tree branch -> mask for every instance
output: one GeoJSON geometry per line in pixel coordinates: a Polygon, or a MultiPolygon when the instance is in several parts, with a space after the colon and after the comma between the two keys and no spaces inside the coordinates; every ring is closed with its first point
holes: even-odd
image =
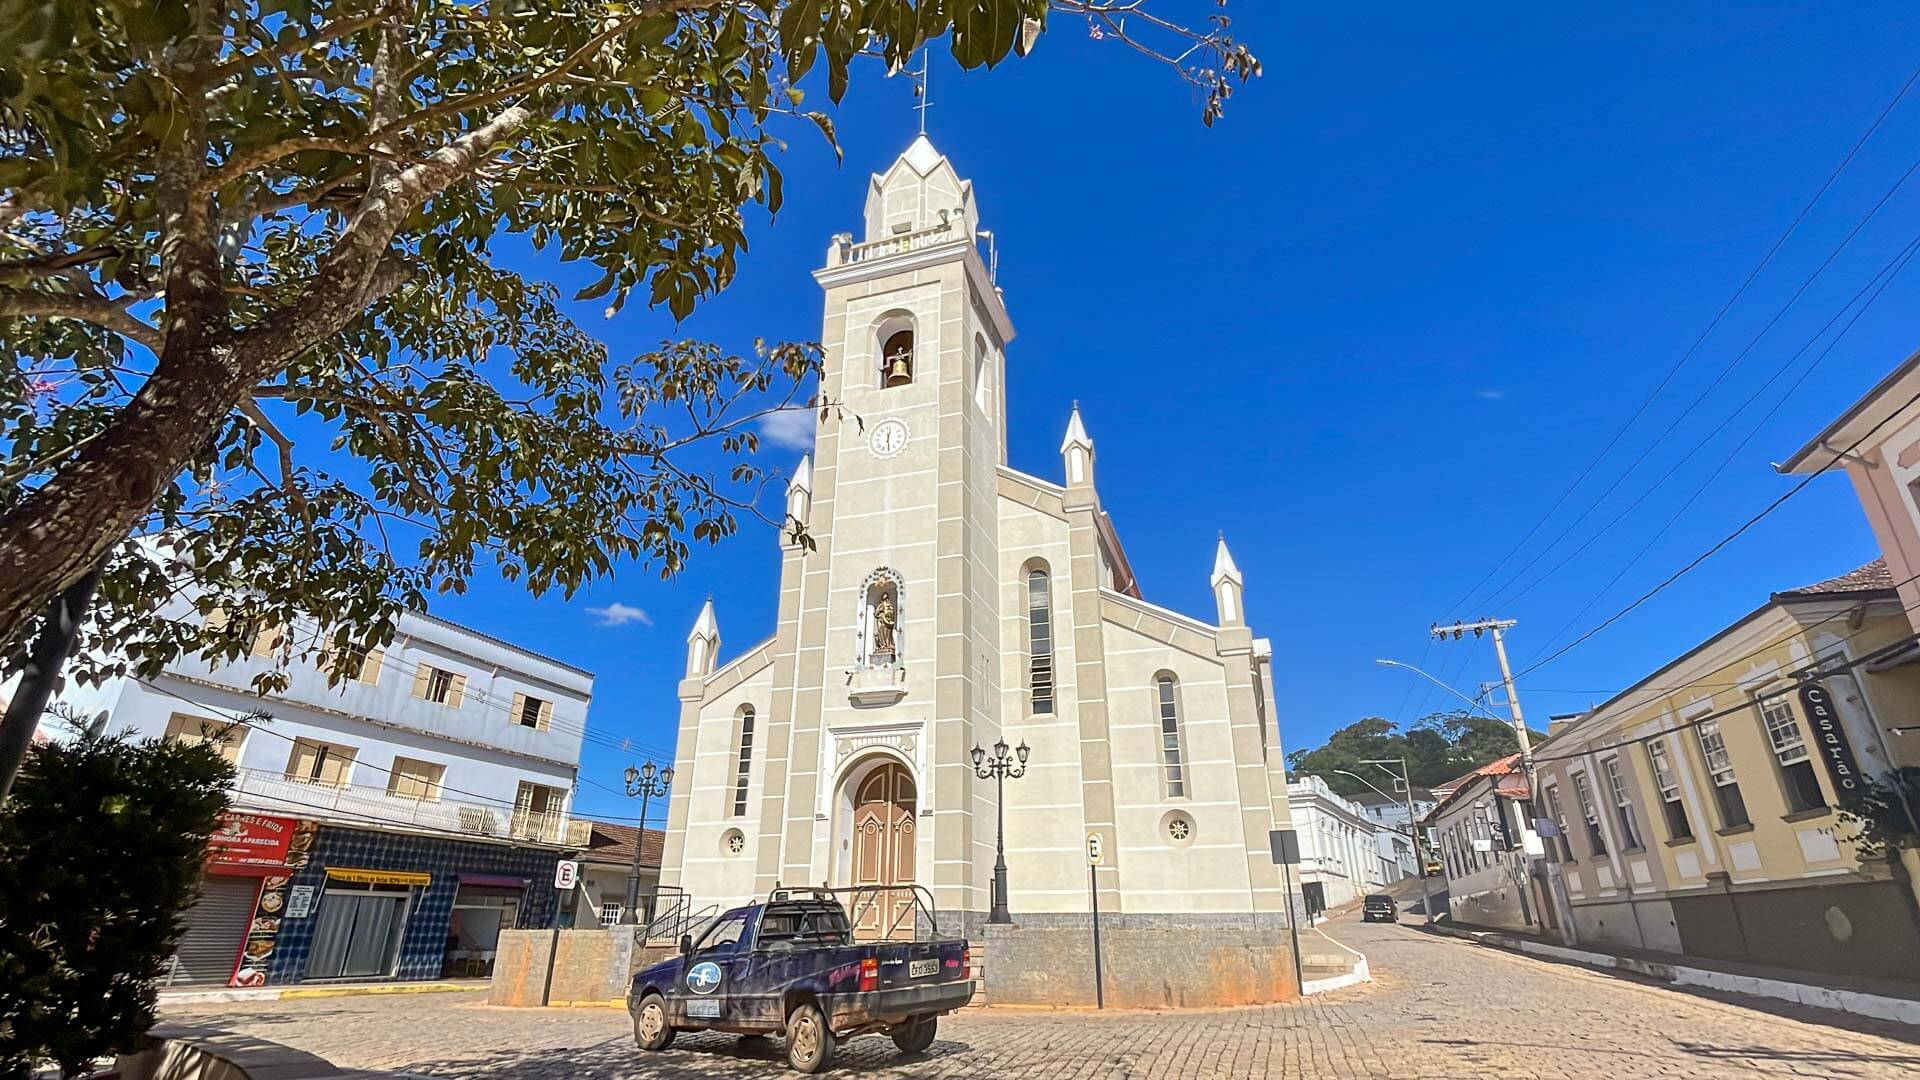
{"type": "Polygon", "coordinates": [[[135,317],[119,303],[103,298],[61,293],[50,293],[0,288],[0,318],[15,317],[66,318],[90,323],[133,340],[158,354],[164,346],[165,336],[162,331],[135,317]]]}

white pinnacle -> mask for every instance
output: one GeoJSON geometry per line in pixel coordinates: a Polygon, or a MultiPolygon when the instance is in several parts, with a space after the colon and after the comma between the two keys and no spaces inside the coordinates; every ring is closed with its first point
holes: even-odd
{"type": "Polygon", "coordinates": [[[1073,408],[1060,451],[1063,455],[1069,449],[1077,445],[1091,450],[1094,444],[1086,431],[1081,418],[1080,411],[1076,402],[1073,408]]]}
{"type": "Polygon", "coordinates": [[[689,642],[702,638],[717,641],[719,635],[713,602],[710,597],[705,602],[688,637],[689,642]]]}
{"type": "Polygon", "coordinates": [[[789,490],[811,491],[811,478],[810,455],[803,455],[802,460],[796,468],[788,486],[789,490]]]}
{"type": "Polygon", "coordinates": [[[1231,581],[1236,585],[1243,586],[1244,582],[1242,574],[1234,560],[1222,535],[1217,545],[1215,562],[1211,577],[1211,585],[1216,588],[1224,581],[1231,581]]]}

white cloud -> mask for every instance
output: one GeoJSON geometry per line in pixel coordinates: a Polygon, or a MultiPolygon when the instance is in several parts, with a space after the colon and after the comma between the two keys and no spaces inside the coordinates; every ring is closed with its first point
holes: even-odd
{"type": "Polygon", "coordinates": [[[779,410],[768,415],[761,422],[761,437],[767,444],[785,449],[811,451],[815,441],[816,417],[813,408],[806,406],[779,410]]]}
{"type": "Polygon", "coordinates": [[[1484,400],[1495,401],[1504,400],[1505,396],[1504,390],[1494,389],[1482,389],[1475,391],[1476,396],[1484,400]]]}
{"type": "Polygon", "coordinates": [[[589,614],[598,618],[600,627],[617,627],[637,622],[644,626],[650,627],[654,625],[653,619],[645,610],[616,601],[605,607],[590,607],[586,609],[589,614]]]}

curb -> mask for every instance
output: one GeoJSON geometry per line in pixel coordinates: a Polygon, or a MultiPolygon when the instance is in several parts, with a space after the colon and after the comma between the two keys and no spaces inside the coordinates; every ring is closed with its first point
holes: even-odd
{"type": "Polygon", "coordinates": [[[174,1005],[333,998],[354,996],[483,991],[482,986],[442,983],[402,983],[395,984],[343,987],[307,987],[227,989],[197,991],[161,992],[159,999],[160,1006],[174,1005]]]}
{"type": "Polygon", "coordinates": [[[1308,929],[1313,933],[1354,957],[1354,966],[1348,974],[1317,979],[1304,980],[1302,986],[1302,996],[1316,995],[1372,981],[1368,959],[1365,954],[1344,944],[1316,926],[1308,929]]]}
{"type": "Polygon", "coordinates": [[[1434,925],[1427,930],[1490,947],[1578,964],[1603,970],[1624,971],[1665,983],[1768,998],[1880,1020],[1920,1026],[1920,1001],[1676,964],[1668,964],[1548,944],[1496,932],[1468,930],[1451,926],[1434,925]]]}

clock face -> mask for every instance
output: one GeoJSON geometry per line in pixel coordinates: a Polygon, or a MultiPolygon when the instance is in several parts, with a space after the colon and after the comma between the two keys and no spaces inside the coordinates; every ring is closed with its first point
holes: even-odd
{"type": "Polygon", "coordinates": [[[902,421],[895,419],[888,419],[877,424],[870,433],[869,438],[870,449],[878,457],[892,457],[905,448],[908,440],[908,430],[902,421]]]}

